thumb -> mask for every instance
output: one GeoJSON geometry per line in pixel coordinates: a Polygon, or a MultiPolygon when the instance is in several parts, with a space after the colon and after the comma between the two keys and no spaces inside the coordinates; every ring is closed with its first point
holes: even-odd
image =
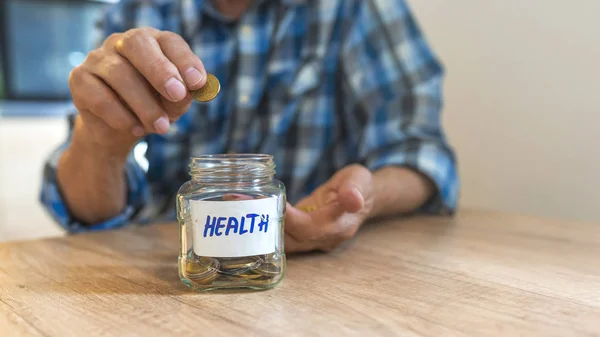
{"type": "Polygon", "coordinates": [[[368,169],[363,166],[353,166],[349,168],[348,175],[341,182],[337,191],[337,199],[340,205],[346,212],[355,213],[363,209],[365,204],[365,200],[371,192],[371,186],[372,174],[368,169]]]}
{"type": "Polygon", "coordinates": [[[364,197],[360,189],[352,184],[343,184],[338,191],[338,195],[337,199],[342,209],[346,212],[351,213],[355,213],[361,210],[364,206],[364,197]]]}

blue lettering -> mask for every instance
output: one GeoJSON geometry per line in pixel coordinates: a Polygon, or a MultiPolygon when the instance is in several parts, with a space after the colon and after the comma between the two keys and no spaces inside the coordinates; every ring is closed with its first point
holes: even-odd
{"type": "Polygon", "coordinates": [[[263,226],[264,228],[264,232],[266,233],[268,229],[269,215],[267,214],[265,215],[261,215],[261,219],[258,225],[259,229],[259,231],[263,231],[263,226]]]}
{"type": "Polygon", "coordinates": [[[216,223],[215,230],[215,235],[217,236],[221,236],[222,234],[222,232],[220,232],[220,229],[225,227],[225,223],[224,223],[227,218],[225,217],[219,217],[216,223]]]}
{"type": "Polygon", "coordinates": [[[210,235],[208,236],[212,237],[214,235],[215,229],[215,222],[216,218],[213,218],[211,223],[211,219],[210,215],[207,215],[207,218],[204,231],[203,234],[204,237],[207,237],[207,233],[210,229],[210,235]]]}
{"type": "Polygon", "coordinates": [[[250,232],[251,233],[253,233],[254,229],[255,221],[255,217],[256,219],[259,215],[258,214],[250,213],[245,216],[250,219],[251,219],[250,232]]]}
{"type": "Polygon", "coordinates": [[[235,217],[219,217],[207,215],[203,235],[204,237],[223,236],[221,235],[228,236],[231,234],[229,233],[242,235],[248,233],[254,233],[255,226],[258,226],[257,231],[266,233],[268,231],[269,219],[269,214],[263,214],[249,213],[244,216],[241,216],[239,219],[235,217]],[[245,227],[246,223],[245,219],[249,219],[249,229],[245,227]]]}
{"type": "Polygon", "coordinates": [[[233,230],[233,233],[237,233],[238,231],[238,220],[234,217],[230,217],[228,221],[227,226],[225,233],[226,237],[227,235],[228,237],[230,230],[233,230]]]}
{"type": "Polygon", "coordinates": [[[244,229],[245,219],[243,216],[239,219],[241,220],[240,225],[239,234],[242,235],[248,232],[248,230],[244,229]]]}

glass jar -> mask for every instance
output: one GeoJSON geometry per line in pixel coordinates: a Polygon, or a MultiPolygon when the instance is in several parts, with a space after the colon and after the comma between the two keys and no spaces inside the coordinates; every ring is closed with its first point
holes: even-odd
{"type": "Polygon", "coordinates": [[[181,280],[190,287],[199,290],[208,290],[228,288],[242,288],[263,289],[275,287],[283,277],[286,266],[286,259],[283,246],[286,197],[284,184],[274,178],[275,166],[272,156],[260,154],[225,154],[221,155],[208,155],[191,158],[190,169],[191,180],[182,185],[177,194],[177,216],[180,227],[180,236],[179,273],[181,280]]]}

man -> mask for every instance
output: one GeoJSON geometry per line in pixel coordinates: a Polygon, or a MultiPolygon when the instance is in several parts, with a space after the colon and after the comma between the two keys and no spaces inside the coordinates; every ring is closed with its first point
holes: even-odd
{"type": "Polygon", "coordinates": [[[448,214],[454,211],[459,190],[454,155],[445,140],[440,120],[442,72],[403,0],[209,0],[157,1],[122,1],[109,12],[103,25],[106,38],[70,76],[70,86],[77,113],[68,142],[55,152],[47,164],[41,200],[60,223],[71,232],[117,228],[131,221],[174,219],[174,194],[187,177],[188,157],[208,153],[266,153],[275,155],[278,179],[286,183],[289,202],[286,217],[286,251],[330,250],[352,237],[363,223],[372,218],[417,212],[448,214]],[[218,97],[207,104],[192,103],[189,91],[205,85],[207,71],[219,78],[222,89],[218,97]],[[141,139],[147,143],[147,173],[133,157],[132,150],[141,139]],[[308,213],[298,210],[297,205],[317,206],[318,210],[308,213]]]}

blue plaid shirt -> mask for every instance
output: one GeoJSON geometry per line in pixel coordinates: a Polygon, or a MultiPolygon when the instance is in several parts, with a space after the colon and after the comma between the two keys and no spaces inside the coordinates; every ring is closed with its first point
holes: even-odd
{"type": "Polygon", "coordinates": [[[388,165],[409,167],[429,177],[435,184],[437,192],[420,211],[430,213],[452,213],[456,206],[459,186],[455,159],[442,130],[440,114],[442,106],[442,69],[426,42],[404,0],[257,0],[239,20],[233,21],[220,14],[207,0],[155,1],[122,1],[108,12],[104,20],[102,36],[140,26],[149,26],[182,34],[208,70],[220,79],[222,90],[216,99],[207,104],[196,104],[164,135],[149,135],[132,153],[127,165],[128,205],[123,214],[102,223],[84,226],[71,217],[58,189],[55,176],[56,164],[69,140],[50,157],[46,166],[41,195],[42,202],[58,222],[71,232],[108,229],[122,226],[133,220],[139,222],[175,219],[175,196],[178,189],[188,178],[187,164],[190,157],[202,154],[232,152],[273,154],[277,167],[277,178],[285,183],[290,201],[294,203],[323,183],[338,170],[351,163],[361,163],[373,171],[388,165]],[[144,156],[139,155],[140,146],[148,146],[144,156]]]}

